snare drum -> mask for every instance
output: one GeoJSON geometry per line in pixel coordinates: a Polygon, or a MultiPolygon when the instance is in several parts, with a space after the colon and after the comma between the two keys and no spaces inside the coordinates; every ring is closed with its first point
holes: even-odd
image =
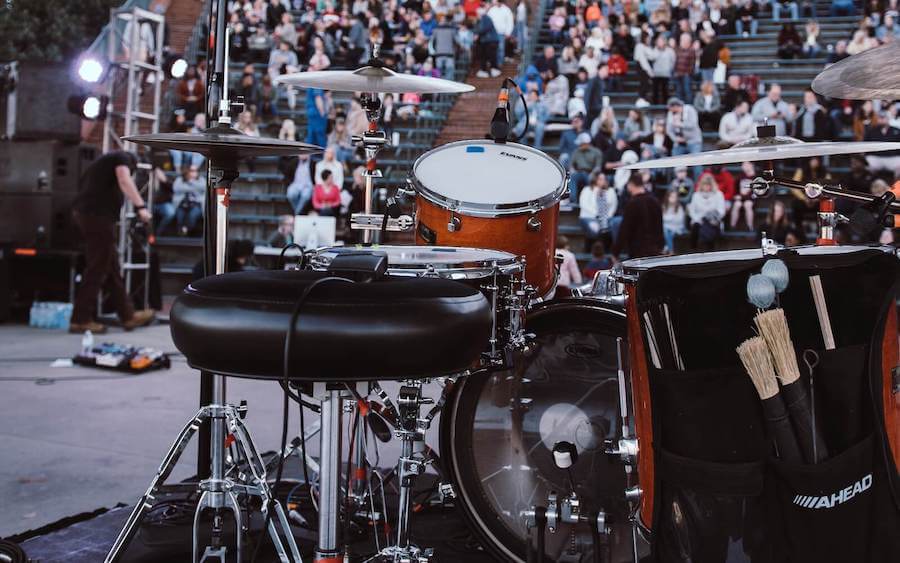
{"type": "Polygon", "coordinates": [[[467,247],[494,248],[526,258],[526,279],[537,291],[538,296],[546,296],[554,289],[556,278],[555,249],[560,200],[567,191],[567,174],[557,161],[537,149],[513,143],[499,144],[487,141],[465,140],[442,145],[424,154],[414,163],[409,181],[416,191],[416,242],[420,244],[467,247]]]}
{"type": "MultiPolygon", "coordinates": [[[[506,252],[473,248],[381,245],[368,247],[356,246],[324,248],[318,251],[309,259],[312,269],[325,270],[336,255],[347,252],[370,251],[385,254],[388,260],[388,274],[393,276],[436,277],[454,280],[476,286],[486,295],[494,310],[494,322],[491,339],[487,353],[493,358],[498,359],[504,347],[520,345],[524,339],[524,318],[529,296],[525,290],[524,265],[521,259],[506,252]]],[[[438,318],[430,322],[441,322],[438,318]]]]}
{"type": "Polygon", "coordinates": [[[900,541],[870,534],[875,525],[900,527],[899,513],[859,496],[856,512],[833,510],[826,525],[821,512],[808,503],[874,474],[888,474],[885,480],[871,484],[871,498],[890,497],[890,481],[900,483],[895,464],[900,458],[900,397],[890,383],[898,361],[896,290],[899,263],[891,248],[855,246],[789,248],[768,256],[758,249],[629,260],[613,275],[624,287],[636,432],[641,524],[654,535],[655,560],[730,561],[733,548],[752,561],[768,561],[774,552],[791,560],[865,561],[869,541],[876,541],[880,553],[893,553],[900,541]],[[785,312],[798,358],[814,352],[816,364],[799,363],[804,385],[813,380],[816,418],[829,453],[826,461],[816,465],[797,466],[779,460],[764,429],[759,397],[734,349],[754,334],[753,319],[758,310],[747,301],[746,280],[773,257],[784,261],[789,271],[789,283],[777,303],[785,312]],[[820,275],[836,347],[826,350],[809,279],[820,275]],[[821,526],[833,526],[846,534],[823,534],[821,526]],[[836,553],[835,558],[800,555],[836,553]]]}

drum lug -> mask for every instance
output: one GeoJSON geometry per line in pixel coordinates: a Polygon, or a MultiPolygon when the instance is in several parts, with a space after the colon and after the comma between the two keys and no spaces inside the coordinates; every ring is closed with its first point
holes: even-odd
{"type": "Polygon", "coordinates": [[[461,229],[461,219],[457,216],[451,214],[450,219],[447,224],[447,230],[450,232],[459,232],[461,229]]]}
{"type": "Polygon", "coordinates": [[[629,463],[637,457],[639,448],[637,439],[631,438],[624,438],[617,441],[609,440],[605,440],[605,452],[607,455],[620,456],[624,462],[629,463]]]}
{"type": "Polygon", "coordinates": [[[438,490],[441,502],[444,503],[456,499],[456,495],[455,490],[452,483],[440,483],[438,490]]]}
{"type": "Polygon", "coordinates": [[[532,232],[536,232],[540,230],[542,226],[542,222],[536,215],[532,215],[528,220],[526,224],[527,230],[532,232]]]}
{"type": "Polygon", "coordinates": [[[625,490],[625,498],[627,502],[632,503],[637,503],[641,500],[643,492],[639,486],[633,486],[625,490]]]}

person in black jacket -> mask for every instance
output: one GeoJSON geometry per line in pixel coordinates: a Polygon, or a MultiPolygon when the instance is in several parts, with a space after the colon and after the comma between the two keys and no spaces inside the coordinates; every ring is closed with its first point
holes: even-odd
{"type": "Polygon", "coordinates": [[[626,187],[630,197],[625,206],[621,223],[618,234],[612,248],[612,255],[618,255],[624,251],[631,258],[636,258],[657,255],[661,254],[665,245],[662,223],[662,209],[656,198],[647,191],[640,174],[633,174],[629,179],[626,187]]]}

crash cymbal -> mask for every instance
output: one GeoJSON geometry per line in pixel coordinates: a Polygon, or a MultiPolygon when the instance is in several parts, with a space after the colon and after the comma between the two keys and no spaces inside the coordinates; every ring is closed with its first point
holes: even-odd
{"type": "Polygon", "coordinates": [[[807,143],[791,137],[755,137],[726,149],[661,158],[635,163],[622,168],[628,170],[651,169],[738,163],[746,161],[761,161],[815,157],[820,156],[863,153],[900,150],[900,142],[815,142],[807,143]]]}
{"type": "Polygon", "coordinates": [[[178,150],[202,154],[214,162],[234,162],[244,158],[262,156],[277,156],[308,155],[320,153],[325,149],[319,146],[298,142],[249,136],[229,126],[220,124],[205,130],[201,133],[168,133],[133,135],[122,137],[123,140],[156,148],[178,150]]]}
{"type": "Polygon", "coordinates": [[[274,81],[278,84],[284,84],[306,88],[316,88],[333,91],[356,92],[389,93],[399,94],[406,93],[434,94],[445,93],[450,94],[474,91],[474,86],[454,81],[407,74],[399,74],[387,68],[372,66],[365,66],[355,70],[313,71],[288,74],[280,76],[274,81]]]}
{"type": "Polygon", "coordinates": [[[846,58],[828,67],[817,76],[812,83],[812,89],[819,94],[833,98],[859,100],[869,100],[882,99],[891,100],[900,99],[900,67],[897,63],[900,58],[900,42],[893,41],[886,44],[846,58]]]}

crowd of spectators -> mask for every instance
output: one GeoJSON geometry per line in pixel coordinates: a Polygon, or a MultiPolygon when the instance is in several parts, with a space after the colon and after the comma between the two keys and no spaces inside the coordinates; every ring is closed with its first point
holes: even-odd
{"type": "MultiPolygon", "coordinates": [[[[640,2],[578,0],[557,3],[546,25],[546,39],[519,80],[528,102],[531,131],[528,142],[546,151],[557,150],[551,132],[558,133],[559,161],[570,174],[569,206],[577,208],[587,242],[583,251],[597,252],[597,243],[608,251],[632,256],[656,252],[675,252],[678,237],[693,249],[712,249],[728,231],[759,238],[763,232],[781,243],[800,243],[814,235],[815,205],[792,195],[779,201],[757,200],[749,185],[758,173],[753,163],[628,174],[621,166],[653,158],[727,148],[756,136],[758,125],[772,125],[777,136],[789,135],[805,141],[844,140],[900,140],[898,108],[892,101],[868,102],[823,99],[807,88],[794,99],[785,99],[780,85],[769,77],[741,73],[730,68],[732,54],[727,42],[757,35],[762,17],[780,22],[776,40],[753,43],[772,49],[763,65],[778,69],[780,59],[824,59],[828,65],[893,39],[899,31],[897,0],[869,1],[861,14],[851,2],[831,2],[829,16],[859,16],[858,24],[846,22],[845,37],[824,39],[811,1],[691,0],[640,2]],[[634,198],[642,202],[632,215],[643,218],[644,229],[631,230],[628,208],[634,198]],[[656,219],[648,225],[646,217],[658,213],[643,196],[656,199],[662,219],[658,234],[656,219]]],[[[879,189],[878,179],[889,184],[900,172],[900,157],[888,154],[852,158],[850,171],[836,179],[861,191],[879,189]]],[[[829,166],[814,159],[814,163],[779,162],[780,172],[819,180],[829,166]]],[[[516,108],[520,126],[524,126],[524,110],[516,108]]],[[[787,90],[804,90],[792,85],[787,90]]]]}

